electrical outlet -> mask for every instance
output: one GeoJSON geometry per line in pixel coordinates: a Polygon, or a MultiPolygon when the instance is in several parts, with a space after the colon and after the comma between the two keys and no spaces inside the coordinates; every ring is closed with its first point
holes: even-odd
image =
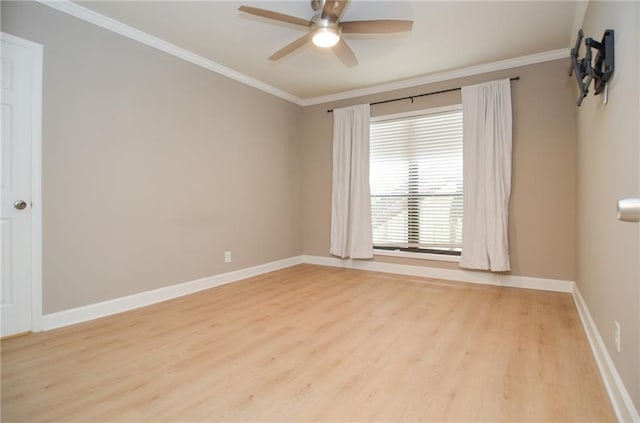
{"type": "Polygon", "coordinates": [[[621,332],[620,325],[618,321],[614,321],[614,342],[617,352],[620,352],[621,348],[620,346],[621,344],[621,332]]]}
{"type": "Polygon", "coordinates": [[[224,255],[225,264],[226,263],[228,263],[232,261],[231,255],[231,251],[226,251],[224,255]]]}

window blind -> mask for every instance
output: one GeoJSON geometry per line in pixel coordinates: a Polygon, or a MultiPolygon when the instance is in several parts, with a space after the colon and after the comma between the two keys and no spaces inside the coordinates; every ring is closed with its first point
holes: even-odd
{"type": "Polygon", "coordinates": [[[373,120],[370,125],[370,176],[373,234],[374,247],[394,247],[412,250],[430,250],[452,253],[461,251],[462,241],[462,131],[462,109],[457,107],[452,110],[434,112],[424,111],[417,115],[378,120],[373,120]]]}

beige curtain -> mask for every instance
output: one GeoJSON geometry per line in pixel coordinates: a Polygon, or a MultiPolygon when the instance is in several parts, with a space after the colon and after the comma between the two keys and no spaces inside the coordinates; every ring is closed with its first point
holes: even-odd
{"type": "Polygon", "coordinates": [[[364,259],[373,257],[371,213],[369,175],[369,132],[370,110],[369,104],[365,104],[335,109],[333,113],[334,124],[333,131],[333,168],[330,254],[345,258],[364,259]]]}
{"type": "Polygon", "coordinates": [[[498,272],[510,270],[508,238],[508,212],[511,184],[512,122],[512,113],[510,83],[509,79],[505,79],[462,88],[463,122],[463,242],[460,266],[465,268],[489,270],[498,272]]]}

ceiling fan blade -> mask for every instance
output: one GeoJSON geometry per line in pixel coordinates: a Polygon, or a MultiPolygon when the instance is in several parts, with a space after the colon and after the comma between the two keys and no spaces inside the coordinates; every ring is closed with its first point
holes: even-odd
{"type": "Polygon", "coordinates": [[[292,42],[276,52],[268,58],[274,61],[279,59],[291,53],[301,47],[310,40],[312,34],[308,33],[292,42]]]}
{"type": "Polygon", "coordinates": [[[272,11],[253,7],[245,6],[240,6],[238,10],[250,14],[270,19],[301,26],[305,27],[309,27],[310,23],[309,21],[301,18],[272,11]]]}
{"type": "Polygon", "coordinates": [[[340,25],[343,33],[367,33],[371,34],[380,33],[394,33],[412,31],[413,21],[407,20],[367,20],[365,21],[354,21],[342,22],[340,25]]]}
{"type": "Polygon", "coordinates": [[[333,51],[336,55],[346,66],[351,67],[357,66],[358,62],[354,53],[350,47],[346,43],[341,37],[339,41],[333,48],[333,51]]]}
{"type": "Polygon", "coordinates": [[[325,0],[325,2],[322,13],[322,19],[329,19],[333,22],[338,22],[343,13],[346,7],[350,0],[325,0]]]}

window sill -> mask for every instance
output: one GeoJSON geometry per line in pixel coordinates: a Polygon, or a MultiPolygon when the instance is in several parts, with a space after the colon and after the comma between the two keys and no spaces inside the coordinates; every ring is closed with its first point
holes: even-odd
{"type": "Polygon", "coordinates": [[[443,254],[425,253],[420,253],[397,250],[392,250],[374,249],[374,255],[398,257],[416,259],[430,260],[435,261],[458,262],[460,261],[460,256],[447,255],[443,254]]]}

